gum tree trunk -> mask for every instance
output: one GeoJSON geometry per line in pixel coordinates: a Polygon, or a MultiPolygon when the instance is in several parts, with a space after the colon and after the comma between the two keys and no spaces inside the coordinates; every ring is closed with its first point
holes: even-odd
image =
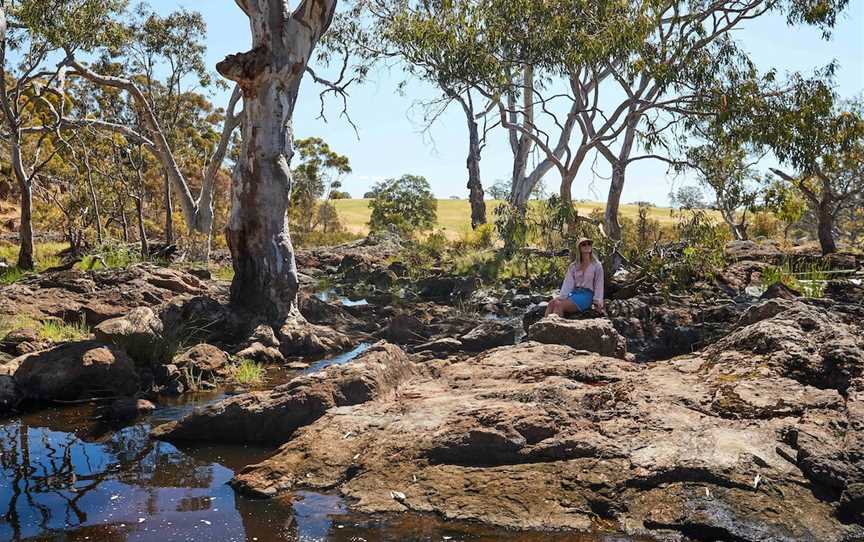
{"type": "Polygon", "coordinates": [[[471,224],[474,229],[487,222],[486,215],[486,207],[484,199],[484,193],[480,173],[480,167],[481,151],[478,126],[471,110],[463,103],[468,124],[469,136],[469,151],[467,159],[469,199],[471,207],[471,224]]]}
{"type": "Polygon", "coordinates": [[[819,207],[817,214],[817,221],[818,237],[823,255],[827,255],[836,252],[836,245],[833,234],[834,226],[834,216],[830,209],[831,205],[827,202],[822,202],[819,207]]]}
{"type": "Polygon", "coordinates": [[[33,270],[35,266],[34,261],[34,236],[32,218],[32,186],[30,182],[22,181],[19,184],[21,209],[20,210],[19,243],[19,251],[17,265],[18,269],[33,270]]]}
{"type": "Polygon", "coordinates": [[[621,199],[626,177],[626,170],[635,141],[638,118],[634,112],[635,107],[631,106],[622,144],[617,156],[615,156],[604,146],[601,151],[610,163],[612,167],[612,176],[604,214],[604,228],[607,236],[615,241],[620,241],[622,236],[621,227],[618,219],[621,199]]]}
{"type": "Polygon", "coordinates": [[[604,214],[604,226],[607,234],[612,240],[621,241],[621,228],[618,219],[621,197],[624,185],[626,166],[620,162],[613,165],[613,170],[607,202],[604,214]]]}
{"type": "Polygon", "coordinates": [[[293,152],[292,116],[302,76],[316,44],[331,22],[337,0],[305,0],[291,13],[285,0],[237,0],[237,4],[249,18],[253,42],[251,51],[230,56],[216,66],[220,74],[238,83],[243,93],[244,113],[241,125],[242,141],[239,159],[232,180],[232,206],[226,230],[235,275],[231,287],[232,303],[274,321],[282,320],[296,313],[298,278],[286,215],[292,183],[289,165],[293,152]]]}
{"type": "Polygon", "coordinates": [[[174,234],[173,213],[173,206],[171,190],[171,182],[167,172],[163,171],[164,181],[163,181],[165,216],[165,243],[166,247],[174,244],[175,238],[174,234]]]}

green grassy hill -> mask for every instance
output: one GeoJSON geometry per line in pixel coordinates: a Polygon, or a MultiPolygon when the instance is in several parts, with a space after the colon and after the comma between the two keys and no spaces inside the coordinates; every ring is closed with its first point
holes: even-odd
{"type": "MultiPolygon", "coordinates": [[[[438,228],[443,229],[449,238],[457,238],[461,232],[470,230],[470,208],[468,200],[456,200],[447,199],[438,201],[438,228]]],[[[368,223],[371,213],[368,199],[353,199],[349,200],[335,200],[334,204],[344,225],[348,231],[364,235],[368,233],[368,223]]],[[[675,221],[670,208],[654,207],[649,210],[650,217],[657,220],[664,226],[673,224],[675,221]]],[[[586,216],[596,209],[601,211],[605,208],[605,204],[598,202],[584,202],[576,205],[581,215],[586,216]]],[[[634,220],[638,214],[638,205],[622,205],[620,211],[623,216],[634,220]]],[[[493,209],[501,203],[497,201],[487,201],[487,218],[493,219],[493,209]]],[[[717,213],[715,219],[721,220],[717,213]]]]}

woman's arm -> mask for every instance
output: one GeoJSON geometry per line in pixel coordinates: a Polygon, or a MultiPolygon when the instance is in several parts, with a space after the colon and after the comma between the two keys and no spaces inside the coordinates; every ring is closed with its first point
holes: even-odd
{"type": "Polygon", "coordinates": [[[573,290],[575,282],[574,271],[574,265],[576,264],[572,264],[566,269],[565,276],[559,295],[561,299],[568,297],[573,290]]]}
{"type": "Polygon", "coordinates": [[[602,266],[599,262],[595,262],[595,267],[594,271],[593,284],[594,297],[593,302],[597,308],[602,310],[604,305],[604,271],[602,266]]]}

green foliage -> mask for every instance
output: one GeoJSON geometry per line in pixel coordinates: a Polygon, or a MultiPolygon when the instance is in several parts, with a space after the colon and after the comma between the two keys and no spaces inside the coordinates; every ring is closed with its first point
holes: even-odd
{"type": "Polygon", "coordinates": [[[373,188],[374,196],[369,205],[372,210],[369,226],[371,231],[384,231],[392,228],[407,237],[429,230],[434,226],[437,216],[437,201],[432,193],[428,182],[424,177],[407,174],[397,179],[389,179],[375,184],[373,188]]]}
{"type": "Polygon", "coordinates": [[[725,266],[723,250],[730,237],[728,229],[715,223],[704,210],[693,210],[680,213],[673,234],[677,241],[671,244],[658,246],[641,255],[637,263],[659,288],[665,294],[688,289],[697,281],[710,280],[725,266]]]}
{"type": "Polygon", "coordinates": [[[104,245],[101,249],[92,254],[85,256],[83,260],[78,264],[78,268],[85,271],[105,269],[124,269],[134,264],[141,262],[141,254],[137,248],[133,248],[127,245],[104,245]]]}
{"type": "Polygon", "coordinates": [[[91,336],[91,331],[83,319],[76,323],[69,323],[56,319],[49,319],[41,321],[27,315],[19,315],[8,317],[0,317],[0,339],[12,331],[20,329],[32,329],[37,331],[40,339],[53,342],[60,342],[84,340],[91,336]]]}
{"type": "Polygon", "coordinates": [[[218,266],[211,270],[211,275],[215,280],[231,281],[233,280],[235,273],[232,265],[222,265],[218,266]]]}
{"type": "Polygon", "coordinates": [[[42,339],[57,342],[84,340],[90,337],[91,331],[83,320],[77,323],[66,323],[62,321],[52,319],[41,322],[39,330],[39,334],[42,339]]]}
{"type": "Polygon", "coordinates": [[[495,230],[492,224],[487,223],[480,225],[476,228],[464,228],[460,233],[459,239],[452,244],[455,251],[462,252],[470,250],[483,250],[491,248],[494,244],[495,238],[495,230]]]}
{"type": "Polygon", "coordinates": [[[249,359],[244,358],[231,367],[231,380],[238,384],[245,386],[253,386],[262,384],[265,379],[266,369],[261,364],[249,359]]]}
{"type": "Polygon", "coordinates": [[[322,138],[313,137],[296,140],[295,147],[301,162],[292,172],[293,184],[291,196],[291,203],[288,213],[297,244],[301,246],[308,246],[322,244],[329,238],[341,238],[342,226],[333,204],[328,200],[334,196],[341,196],[341,176],[351,172],[348,158],[333,151],[322,138]]]}
{"type": "Polygon", "coordinates": [[[776,179],[769,184],[765,191],[764,200],[764,205],[783,225],[783,233],[784,239],[788,236],[789,230],[801,220],[807,211],[807,204],[799,191],[789,184],[778,179],[776,179]]]}
{"type": "Polygon", "coordinates": [[[774,239],[778,237],[782,229],[782,223],[775,215],[769,212],[761,211],[754,213],[748,230],[750,238],[759,238],[774,239]]]}
{"type": "Polygon", "coordinates": [[[823,297],[829,275],[830,266],[824,264],[814,263],[792,265],[787,261],[781,265],[768,267],[762,272],[761,279],[763,285],[767,287],[777,283],[781,283],[809,298],[818,298],[823,297]]]}
{"type": "MultiPolygon", "coordinates": [[[[67,0],[60,2],[50,2],[43,0],[19,0],[8,7],[8,15],[11,20],[25,28],[30,39],[44,43],[49,48],[91,51],[99,47],[120,45],[127,37],[124,27],[116,18],[125,9],[128,0],[67,0]]],[[[19,38],[12,38],[15,43],[19,38]]]]}
{"type": "Polygon", "coordinates": [[[19,269],[18,267],[10,267],[0,271],[0,284],[7,285],[12,284],[19,281],[27,276],[27,271],[19,269]]]}

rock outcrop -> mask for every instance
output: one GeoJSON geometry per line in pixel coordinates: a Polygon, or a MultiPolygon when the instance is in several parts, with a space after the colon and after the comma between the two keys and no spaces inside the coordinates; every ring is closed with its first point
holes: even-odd
{"type": "Polygon", "coordinates": [[[213,437],[287,441],[273,457],[239,472],[232,484],[241,492],[263,497],[302,488],[338,490],[360,511],[379,512],[413,510],[519,528],[595,530],[599,525],[632,533],[709,540],[786,540],[847,541],[863,537],[862,502],[864,483],[864,346],[859,325],[825,309],[795,301],[771,300],[741,316],[738,329],[702,352],[657,363],[637,364],[560,345],[532,342],[494,349],[466,359],[430,360],[415,368],[393,347],[375,346],[372,365],[367,357],[296,381],[275,392],[236,397],[155,432],[163,438],[182,439],[213,437]],[[355,379],[381,383],[383,373],[387,386],[364,384],[360,400],[340,400],[355,379]]]}
{"type": "Polygon", "coordinates": [[[152,433],[158,438],[173,441],[192,441],[247,442],[281,443],[289,439],[296,429],[313,422],[334,407],[344,407],[361,404],[393,392],[407,379],[414,374],[415,369],[401,348],[384,343],[377,343],[349,364],[328,367],[322,371],[299,377],[270,391],[254,392],[235,396],[199,411],[179,421],[156,427],[152,433]]]}
{"type": "Polygon", "coordinates": [[[342,352],[352,347],[352,340],[346,335],[330,327],[310,323],[302,316],[298,314],[286,320],[279,331],[279,338],[280,350],[283,356],[312,356],[342,352]]]}

